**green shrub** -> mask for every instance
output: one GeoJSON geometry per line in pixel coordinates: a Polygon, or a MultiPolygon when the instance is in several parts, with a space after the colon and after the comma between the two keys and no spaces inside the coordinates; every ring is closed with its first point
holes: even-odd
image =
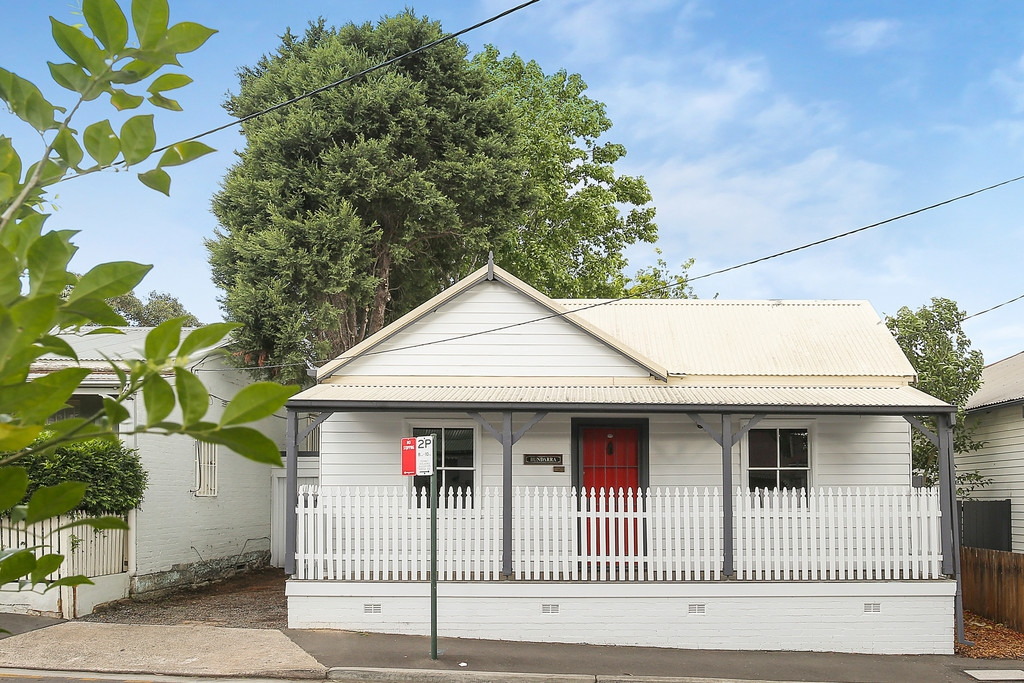
{"type": "Polygon", "coordinates": [[[143,467],[137,450],[128,448],[120,440],[93,439],[85,441],[67,443],[56,448],[54,452],[43,455],[29,455],[19,460],[18,464],[28,469],[29,483],[26,499],[39,487],[55,485],[67,481],[85,482],[88,486],[84,497],[75,510],[94,515],[123,515],[141,504],[148,480],[147,473],[143,467]]]}

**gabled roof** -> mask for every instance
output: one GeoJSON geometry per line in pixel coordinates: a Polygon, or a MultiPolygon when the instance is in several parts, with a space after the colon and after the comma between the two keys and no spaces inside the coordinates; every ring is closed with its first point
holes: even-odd
{"type": "Polygon", "coordinates": [[[981,386],[977,392],[969,398],[965,407],[967,411],[972,411],[1003,404],[1015,403],[1024,401],[1024,351],[1015,355],[991,364],[985,367],[982,373],[981,386]]]}
{"type": "Polygon", "coordinates": [[[333,374],[361,355],[372,350],[463,293],[484,281],[498,281],[517,291],[549,311],[552,316],[557,316],[646,369],[655,377],[666,380],[669,372],[663,366],[587,321],[566,310],[558,303],[499,267],[489,265],[481,268],[350,349],[341,356],[320,367],[317,373],[318,382],[333,374]]]}

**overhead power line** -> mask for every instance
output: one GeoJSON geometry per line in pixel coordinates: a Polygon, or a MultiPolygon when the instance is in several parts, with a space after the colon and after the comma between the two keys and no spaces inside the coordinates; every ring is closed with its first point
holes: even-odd
{"type": "Polygon", "coordinates": [[[1024,294],[1023,294],[978,312],[968,315],[961,319],[961,322],[971,319],[995,310],[1020,300],[1024,299],[1024,294]]]}

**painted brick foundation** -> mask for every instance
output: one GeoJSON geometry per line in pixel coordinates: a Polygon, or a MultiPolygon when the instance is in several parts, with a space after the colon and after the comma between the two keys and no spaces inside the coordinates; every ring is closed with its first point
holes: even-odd
{"type": "MultiPolygon", "coordinates": [[[[953,650],[954,581],[806,583],[749,583],[631,584],[537,583],[511,582],[443,583],[439,586],[439,635],[451,637],[663,647],[694,649],[827,651],[887,654],[951,654],[953,650]]],[[[384,633],[429,634],[429,583],[288,581],[289,628],[329,628],[384,633]]]]}

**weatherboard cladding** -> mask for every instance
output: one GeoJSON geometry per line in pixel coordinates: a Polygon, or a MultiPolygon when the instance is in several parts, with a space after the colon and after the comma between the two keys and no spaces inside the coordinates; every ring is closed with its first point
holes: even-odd
{"type": "Polygon", "coordinates": [[[981,380],[982,384],[978,391],[970,397],[966,405],[967,410],[975,410],[990,406],[1020,401],[1024,401],[1024,351],[1015,355],[984,367],[981,380]]]}

